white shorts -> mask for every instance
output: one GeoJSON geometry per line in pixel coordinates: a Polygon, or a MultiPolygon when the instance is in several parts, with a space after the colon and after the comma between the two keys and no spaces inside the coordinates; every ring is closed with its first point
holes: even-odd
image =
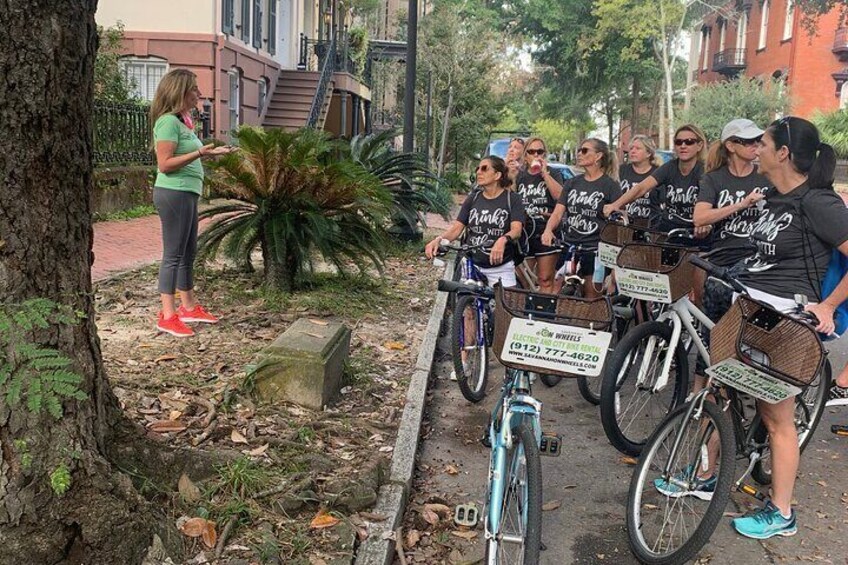
{"type": "MultiPolygon", "coordinates": [[[[746,289],[750,297],[761,302],[763,302],[769,305],[779,312],[786,314],[790,314],[796,312],[797,304],[794,299],[790,299],[778,296],[746,286],[746,289]]],[[[733,298],[734,302],[739,294],[735,293],[733,298]]]]}
{"type": "Polygon", "coordinates": [[[493,287],[496,282],[500,281],[503,287],[513,287],[517,285],[514,262],[511,260],[495,267],[487,268],[478,268],[479,271],[487,277],[488,281],[489,287],[493,287]]]}

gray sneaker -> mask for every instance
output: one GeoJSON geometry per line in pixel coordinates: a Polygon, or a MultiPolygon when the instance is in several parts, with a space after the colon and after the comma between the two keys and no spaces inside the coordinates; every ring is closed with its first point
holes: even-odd
{"type": "Polygon", "coordinates": [[[848,387],[842,387],[834,383],[830,389],[827,401],[825,406],[839,406],[848,405],[848,387]]]}

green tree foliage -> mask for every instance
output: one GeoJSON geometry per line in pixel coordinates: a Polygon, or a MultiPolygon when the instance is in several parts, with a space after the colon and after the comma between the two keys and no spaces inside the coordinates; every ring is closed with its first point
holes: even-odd
{"type": "Polygon", "coordinates": [[[223,244],[224,253],[241,264],[249,263],[252,251],[258,246],[262,251],[266,285],[288,292],[296,287],[304,270],[313,268],[312,258],[315,253],[344,274],[353,265],[362,272],[368,265],[380,268],[386,240],[384,226],[392,205],[392,195],[379,179],[354,160],[339,156],[345,151],[327,137],[325,132],[304,128],[295,132],[245,126],[235,133],[241,150],[223,157],[213,164],[210,183],[219,195],[239,202],[214,206],[201,212],[200,218],[215,218],[198,240],[200,257],[213,257],[223,244]]]}
{"type": "Polygon", "coordinates": [[[834,149],[838,157],[842,159],[848,159],[848,111],[844,110],[839,110],[824,114],[820,113],[813,116],[812,120],[819,130],[823,141],[831,145],[834,149]]]}
{"type": "Polygon", "coordinates": [[[804,0],[795,2],[795,8],[801,11],[802,17],[802,24],[811,34],[816,33],[818,18],[834,9],[839,9],[842,20],[844,22],[848,13],[848,0],[804,0]]]}
{"type": "Polygon", "coordinates": [[[124,32],[124,25],[119,21],[115,27],[106,28],[98,26],[99,45],[95,61],[95,72],[94,83],[95,95],[98,100],[113,102],[126,102],[135,100],[134,84],[126,75],[120,64],[120,50],[124,32]]]}
{"type": "Polygon", "coordinates": [[[724,125],[733,119],[740,118],[748,118],[763,128],[771,122],[776,114],[783,114],[789,109],[790,99],[785,85],[772,79],[764,83],[758,79],[741,77],[736,80],[699,85],[693,90],[689,109],[682,118],[682,122],[691,122],[699,125],[711,141],[717,139],[724,125]]]}

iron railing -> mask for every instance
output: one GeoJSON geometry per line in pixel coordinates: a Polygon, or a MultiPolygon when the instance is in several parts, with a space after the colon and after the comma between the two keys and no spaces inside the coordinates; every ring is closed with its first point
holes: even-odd
{"type": "Polygon", "coordinates": [[[737,48],[735,49],[727,49],[715,54],[713,58],[713,70],[717,72],[721,72],[724,70],[736,70],[744,68],[746,65],[746,49],[742,48],[737,48]]]}
{"type": "Polygon", "coordinates": [[[334,72],[334,62],[336,58],[336,46],[334,38],[326,46],[326,50],[322,50],[320,61],[321,68],[318,86],[314,95],[306,125],[308,127],[316,127],[325,101],[328,86],[334,72]]]}
{"type": "Polygon", "coordinates": [[[154,160],[150,147],[151,139],[151,131],[147,106],[131,103],[116,103],[95,101],[94,106],[93,125],[94,161],[96,165],[152,164],[154,160]]]}
{"type": "Polygon", "coordinates": [[[329,47],[330,43],[334,42],[336,46],[333,59],[333,72],[348,73],[356,77],[367,86],[370,86],[371,78],[371,72],[370,57],[366,57],[364,66],[353,58],[348,32],[346,28],[336,32],[333,39],[311,40],[303,34],[300,35],[299,61],[297,66],[297,70],[316,71],[321,69],[324,57],[329,47]]]}

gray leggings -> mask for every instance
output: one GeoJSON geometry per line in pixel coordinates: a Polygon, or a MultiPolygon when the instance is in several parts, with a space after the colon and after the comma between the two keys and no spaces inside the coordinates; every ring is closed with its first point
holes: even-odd
{"type": "Polygon", "coordinates": [[[163,245],[163,255],[159,272],[159,292],[163,294],[175,294],[176,289],[185,291],[193,289],[193,267],[197,246],[198,216],[198,201],[199,197],[196,193],[155,187],[153,193],[153,201],[161,221],[163,245]]]}

